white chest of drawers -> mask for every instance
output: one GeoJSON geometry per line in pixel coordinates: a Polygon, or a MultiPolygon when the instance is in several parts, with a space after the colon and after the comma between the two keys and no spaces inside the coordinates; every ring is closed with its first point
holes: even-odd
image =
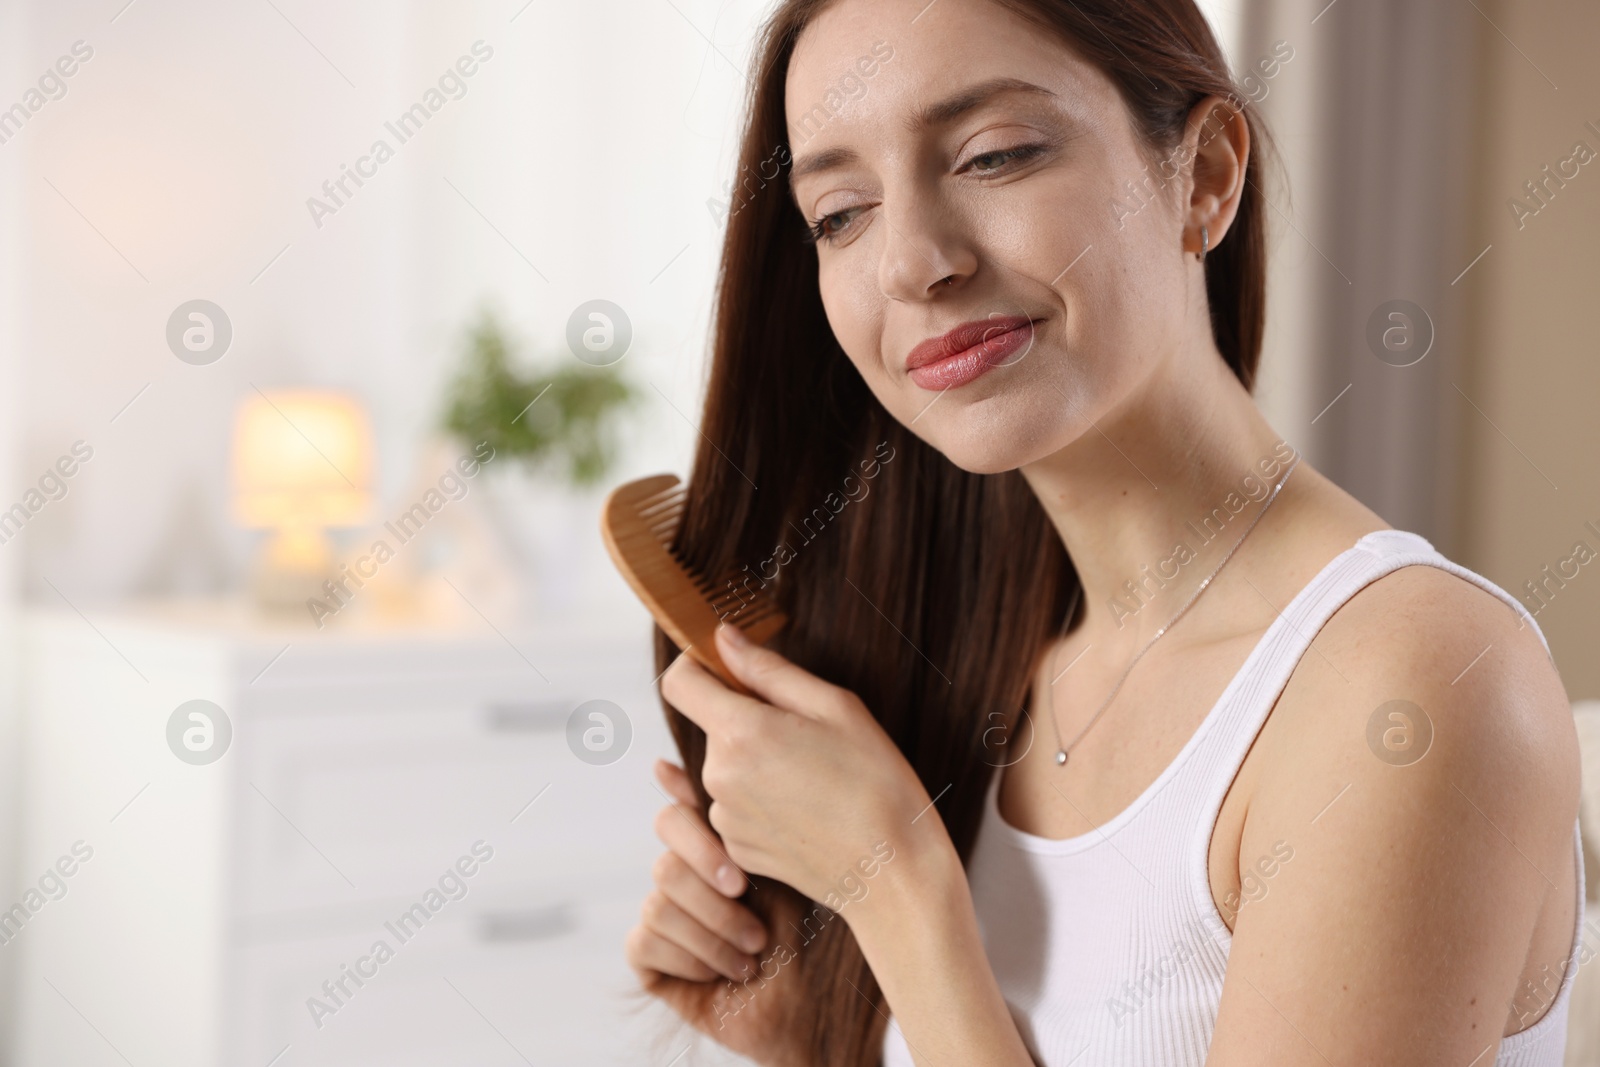
{"type": "Polygon", "coordinates": [[[653,814],[664,802],[649,771],[654,757],[673,753],[653,689],[646,615],[575,621],[500,634],[481,619],[457,629],[360,631],[272,629],[233,613],[193,610],[116,614],[39,612],[27,619],[23,879],[35,879],[79,842],[94,852],[0,949],[17,954],[19,1002],[17,1065],[145,1063],[173,1067],[324,1065],[665,1063],[689,1041],[671,1032],[657,1006],[641,1012],[620,943],[649,887],[653,814]],[[579,760],[566,740],[569,712],[595,698],[623,708],[634,735],[623,757],[603,766],[579,760]],[[181,761],[168,745],[167,721],[179,704],[200,698],[222,707],[233,729],[227,752],[209,765],[181,761]],[[416,904],[411,925],[394,924],[416,904]]]}

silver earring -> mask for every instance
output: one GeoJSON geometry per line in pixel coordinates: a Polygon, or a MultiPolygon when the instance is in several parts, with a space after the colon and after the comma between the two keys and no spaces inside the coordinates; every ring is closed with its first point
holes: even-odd
{"type": "Polygon", "coordinates": [[[1203,262],[1209,248],[1209,241],[1208,230],[1206,226],[1202,225],[1202,248],[1199,254],[1199,260],[1203,262]]]}

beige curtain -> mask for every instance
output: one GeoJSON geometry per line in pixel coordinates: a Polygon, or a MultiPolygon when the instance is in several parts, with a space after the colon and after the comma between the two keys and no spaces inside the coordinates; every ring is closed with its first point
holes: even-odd
{"type": "Polygon", "coordinates": [[[1462,377],[1463,287],[1451,283],[1477,252],[1465,233],[1476,29],[1470,4],[1429,0],[1249,0],[1236,65],[1242,78],[1261,59],[1292,50],[1292,57],[1270,81],[1254,70],[1265,95],[1259,102],[1277,140],[1283,169],[1268,181],[1273,250],[1268,340],[1260,395],[1270,418],[1316,465],[1393,525],[1420,533],[1449,555],[1456,548],[1452,519],[1459,475],[1459,410],[1450,381],[1462,377]],[[1368,343],[1368,323],[1376,314],[1398,350],[1381,360],[1368,343]],[[1431,341],[1422,359],[1403,367],[1405,331],[1418,352],[1431,341]],[[1396,300],[1421,308],[1421,317],[1404,308],[1387,307],[1396,300]]]}

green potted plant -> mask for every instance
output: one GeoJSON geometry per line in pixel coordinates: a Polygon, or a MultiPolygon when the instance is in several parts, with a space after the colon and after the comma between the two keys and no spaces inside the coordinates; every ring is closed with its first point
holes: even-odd
{"type": "Polygon", "coordinates": [[[520,574],[519,603],[546,612],[577,606],[585,593],[581,586],[588,569],[588,557],[598,552],[598,488],[617,459],[619,416],[643,395],[612,366],[591,367],[566,354],[548,362],[545,369],[519,370],[512,342],[492,313],[484,312],[469,330],[463,359],[446,392],[442,428],[469,450],[487,442],[495,460],[486,470],[483,502],[520,574]],[[523,467],[524,477],[511,477],[513,466],[523,467]]]}
{"type": "Polygon", "coordinates": [[[521,373],[513,367],[509,340],[494,315],[485,311],[470,331],[465,359],[448,390],[443,427],[459,439],[474,445],[486,441],[500,458],[515,458],[527,467],[558,471],[567,483],[576,488],[594,487],[608,472],[616,456],[615,419],[622,409],[637,401],[640,393],[611,366],[594,367],[570,361],[544,373],[521,373]]]}

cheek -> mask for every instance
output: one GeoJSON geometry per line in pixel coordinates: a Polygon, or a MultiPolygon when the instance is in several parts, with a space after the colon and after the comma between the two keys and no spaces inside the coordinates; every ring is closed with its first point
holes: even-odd
{"type": "Polygon", "coordinates": [[[1036,284],[1049,285],[1088,247],[1089,251],[1074,267],[1075,272],[1107,239],[1100,215],[1084,195],[1077,180],[1018,185],[1015,194],[997,197],[971,208],[971,224],[981,237],[986,257],[1010,273],[1032,280],[1036,284]]]}
{"type": "Polygon", "coordinates": [[[1015,195],[995,197],[974,213],[973,224],[982,236],[987,260],[1010,277],[1002,289],[1051,297],[1064,314],[1057,335],[1073,365],[1059,369],[1077,387],[1092,386],[1113,368],[1097,366],[1107,360],[1116,364],[1114,376],[1137,375],[1129,354],[1154,350],[1174,313],[1172,293],[1182,291],[1181,258],[1162,251],[1176,239],[1170,207],[1152,200],[1133,217],[1119,217],[1116,195],[1128,175],[1138,176],[1142,161],[1136,165],[1119,157],[1099,158],[1062,171],[1058,180],[1018,184],[1015,195]]]}
{"type": "Polygon", "coordinates": [[[865,240],[858,240],[819,270],[819,288],[830,329],[855,367],[875,393],[889,382],[882,351],[882,342],[887,301],[880,290],[877,279],[877,256],[865,240]]]}
{"type": "Polygon", "coordinates": [[[1158,353],[1172,350],[1181,340],[1185,325],[1183,261],[1177,250],[1178,233],[1164,210],[1151,203],[1140,216],[1119,229],[1113,209],[1101,202],[1095,210],[1074,212],[1078,225],[1062,237],[1069,253],[1056,269],[1057,273],[1081,253],[1081,258],[1053,284],[1067,312],[1065,328],[1072,365],[1064,370],[1075,382],[1114,404],[1120,394],[1151,371],[1158,353]]]}

